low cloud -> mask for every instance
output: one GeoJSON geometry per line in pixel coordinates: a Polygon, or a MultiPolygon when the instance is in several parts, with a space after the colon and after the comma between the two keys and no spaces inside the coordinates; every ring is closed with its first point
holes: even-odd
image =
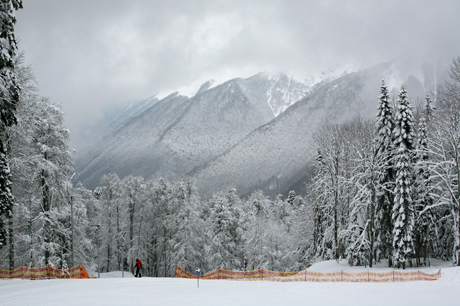
{"type": "Polygon", "coordinates": [[[17,12],[16,34],[19,40],[19,48],[25,52],[27,63],[33,66],[39,85],[40,93],[63,105],[68,126],[76,134],[111,105],[145,98],[159,92],[172,91],[200,79],[212,78],[216,75],[247,76],[262,71],[282,71],[307,75],[337,64],[346,65],[358,69],[396,58],[405,58],[418,65],[423,61],[445,61],[448,65],[452,57],[460,53],[460,41],[457,33],[460,26],[460,1],[277,1],[273,0],[255,1],[217,1],[79,0],[41,1],[25,1],[23,10],[17,12]]]}

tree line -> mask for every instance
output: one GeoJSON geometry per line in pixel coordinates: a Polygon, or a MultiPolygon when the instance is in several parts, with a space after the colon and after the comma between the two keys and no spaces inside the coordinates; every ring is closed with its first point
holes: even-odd
{"type": "Polygon", "coordinates": [[[315,144],[317,149],[316,164],[316,174],[310,187],[310,197],[314,218],[314,232],[313,251],[316,257],[327,259],[347,258],[350,264],[372,266],[376,261],[386,260],[389,266],[402,267],[409,265],[428,265],[431,257],[453,261],[460,266],[459,247],[460,137],[460,56],[453,60],[448,80],[436,87],[434,102],[428,94],[424,105],[411,106],[404,84],[396,100],[391,101],[385,81],[381,84],[377,116],[375,120],[359,118],[341,125],[327,125],[315,134],[315,144]]]}
{"type": "Polygon", "coordinates": [[[3,214],[2,267],[12,269],[19,267],[51,265],[61,269],[82,263],[91,271],[133,270],[134,258],[142,258],[146,276],[172,276],[176,263],[189,271],[198,266],[206,272],[219,268],[237,270],[265,269],[289,271],[306,269],[315,260],[347,258],[351,265],[372,265],[385,259],[389,266],[428,265],[430,257],[459,262],[459,194],[460,158],[459,109],[460,59],[456,57],[452,66],[450,79],[437,88],[434,100],[428,95],[424,104],[413,108],[403,85],[396,101],[391,99],[386,85],[382,81],[376,120],[359,118],[343,124],[325,126],[315,134],[314,143],[317,148],[314,177],[307,186],[308,196],[302,197],[291,191],[287,197],[279,196],[272,200],[258,190],[245,199],[240,198],[233,186],[216,193],[208,200],[201,199],[193,180],[187,176],[172,182],[160,178],[147,180],[141,177],[127,176],[121,179],[114,173],[103,176],[99,187],[92,191],[71,182],[74,172],[72,161],[74,152],[69,148],[69,132],[63,125],[64,115],[58,106],[34,93],[34,82],[32,70],[22,64],[22,55],[15,59],[16,79],[21,89],[15,113],[16,123],[5,127],[3,138],[7,153],[3,157],[9,164],[2,172],[12,192],[4,198],[13,200],[7,215],[3,214]]]}

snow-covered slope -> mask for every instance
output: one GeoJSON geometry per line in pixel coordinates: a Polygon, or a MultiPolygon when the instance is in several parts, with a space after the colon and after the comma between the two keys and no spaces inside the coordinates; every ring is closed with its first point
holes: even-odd
{"type": "Polygon", "coordinates": [[[342,123],[358,115],[367,116],[374,116],[377,105],[378,92],[382,76],[389,65],[380,65],[371,69],[347,75],[325,85],[292,106],[273,120],[254,131],[225,153],[206,164],[195,169],[189,174],[196,178],[198,186],[204,197],[209,197],[212,193],[223,189],[230,185],[235,185],[240,194],[247,194],[259,188],[273,195],[285,192],[299,180],[303,180],[314,150],[311,145],[312,134],[321,126],[327,124],[342,123]]]}
{"type": "MultiPolygon", "coordinates": [[[[97,144],[101,149],[88,158],[86,163],[77,163],[78,179],[91,189],[98,185],[101,175],[115,171],[121,178],[127,174],[142,175],[147,178],[161,176],[171,179],[186,173],[226,151],[255,129],[276,117],[267,101],[285,103],[282,97],[273,98],[270,93],[270,89],[274,88],[274,79],[263,74],[259,74],[247,79],[234,79],[212,88],[212,82],[204,84],[195,96],[191,98],[175,94],[156,102],[149,108],[118,127],[116,131],[97,144]]],[[[286,87],[284,89],[286,98],[290,91],[298,90],[286,87]]],[[[283,88],[282,84],[277,86],[278,89],[283,88]]]]}
{"type": "MultiPolygon", "coordinates": [[[[193,170],[188,174],[196,178],[198,187],[203,197],[208,198],[215,192],[222,190],[231,185],[235,186],[240,195],[248,195],[253,191],[259,189],[272,196],[280,194],[286,194],[291,190],[295,190],[299,194],[305,194],[305,183],[308,179],[309,169],[313,156],[312,137],[313,133],[326,124],[339,124],[358,116],[375,118],[381,80],[398,75],[402,81],[395,87],[389,87],[395,97],[399,91],[400,87],[404,81],[412,103],[423,100],[434,83],[425,81],[424,84],[412,75],[399,75],[397,62],[393,61],[354,73],[347,74],[330,82],[324,82],[319,85],[304,98],[288,108],[270,122],[258,128],[230,149],[221,155],[193,170]]],[[[423,78],[429,79],[426,73],[423,78]]]]}
{"type": "MultiPolygon", "coordinates": [[[[197,280],[191,279],[159,278],[115,278],[29,281],[23,280],[0,281],[0,305],[48,305],[46,306],[69,305],[178,305],[249,305],[333,305],[337,306],[346,305],[360,306],[379,305],[431,306],[458,305],[460,298],[460,267],[441,265],[420,269],[427,273],[437,272],[441,267],[441,278],[436,281],[423,281],[399,283],[318,283],[300,282],[286,283],[259,281],[200,280],[198,285],[197,280]]],[[[347,266],[331,261],[312,266],[309,270],[323,272],[344,270],[347,266]]],[[[357,267],[354,271],[368,271],[363,267],[357,267]]],[[[371,269],[378,272],[382,269],[371,269]]]]}
{"type": "Polygon", "coordinates": [[[178,120],[188,107],[189,99],[175,93],[163,99],[136,117],[133,118],[113,133],[108,135],[97,144],[95,144],[93,156],[89,157],[87,163],[76,164],[77,175],[76,179],[83,182],[87,187],[92,188],[96,187],[99,183],[100,178],[105,174],[112,172],[116,173],[122,177],[129,174],[140,175],[144,175],[151,171],[153,172],[161,166],[161,157],[173,154],[166,146],[156,145],[162,135],[174,122],[178,120]],[[142,171],[145,165],[147,166],[144,173],[142,171]]]}
{"type": "MultiPolygon", "coordinates": [[[[261,189],[268,194],[275,195],[293,190],[302,195],[312,155],[311,136],[320,126],[330,123],[342,123],[358,115],[369,117],[375,116],[381,79],[406,80],[408,93],[414,102],[416,97],[423,99],[426,91],[433,83],[425,72],[423,83],[414,76],[400,76],[394,61],[365,70],[340,76],[332,70],[318,76],[304,77],[302,81],[284,74],[272,75],[261,73],[246,79],[238,78],[220,84],[210,81],[200,85],[196,84],[183,92],[190,92],[189,97],[176,93],[158,101],[150,100],[150,106],[142,111],[122,118],[130,118],[121,124],[114,119],[117,128],[94,146],[76,161],[77,178],[90,188],[97,187],[101,176],[112,171],[123,177],[128,174],[175,179],[180,175],[188,174],[195,177],[201,194],[206,198],[230,185],[236,185],[239,194],[246,195],[257,189],[261,189]]],[[[397,94],[400,83],[393,93],[397,94]]]]}
{"type": "Polygon", "coordinates": [[[85,165],[92,161],[94,157],[99,155],[104,148],[101,144],[104,144],[106,139],[108,138],[120,128],[132,119],[138,116],[159,101],[155,95],[146,99],[131,103],[126,107],[114,106],[110,109],[106,110],[106,115],[92,125],[87,126],[85,130],[80,135],[81,139],[75,140],[80,144],[78,151],[77,158],[75,162],[78,167],[85,165]]]}

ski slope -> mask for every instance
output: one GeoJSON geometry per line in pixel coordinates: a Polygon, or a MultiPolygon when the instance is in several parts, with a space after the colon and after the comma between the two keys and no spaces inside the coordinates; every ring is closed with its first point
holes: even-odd
{"type": "MultiPolygon", "coordinates": [[[[460,305],[460,268],[451,265],[450,263],[432,262],[433,267],[420,269],[430,274],[436,272],[441,268],[441,279],[436,281],[397,283],[312,283],[306,282],[288,283],[253,281],[200,280],[198,289],[196,280],[167,278],[135,278],[129,273],[125,272],[125,278],[121,278],[121,272],[102,274],[100,279],[44,280],[0,280],[0,305],[47,305],[51,306],[64,305],[185,305],[332,305],[393,305],[460,305]]],[[[368,271],[363,267],[350,267],[344,262],[327,261],[315,264],[308,269],[312,271],[328,272],[341,270],[348,271],[368,271]]],[[[384,267],[378,267],[369,270],[382,272],[392,270],[384,267]]]]}

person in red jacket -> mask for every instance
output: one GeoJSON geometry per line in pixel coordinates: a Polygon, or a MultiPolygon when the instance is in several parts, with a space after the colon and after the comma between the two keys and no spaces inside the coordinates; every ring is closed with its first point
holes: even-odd
{"type": "Polygon", "coordinates": [[[139,277],[140,279],[141,275],[140,270],[142,267],[141,261],[137,258],[136,259],[136,263],[135,268],[136,266],[136,271],[134,276],[137,277],[139,277]]]}

